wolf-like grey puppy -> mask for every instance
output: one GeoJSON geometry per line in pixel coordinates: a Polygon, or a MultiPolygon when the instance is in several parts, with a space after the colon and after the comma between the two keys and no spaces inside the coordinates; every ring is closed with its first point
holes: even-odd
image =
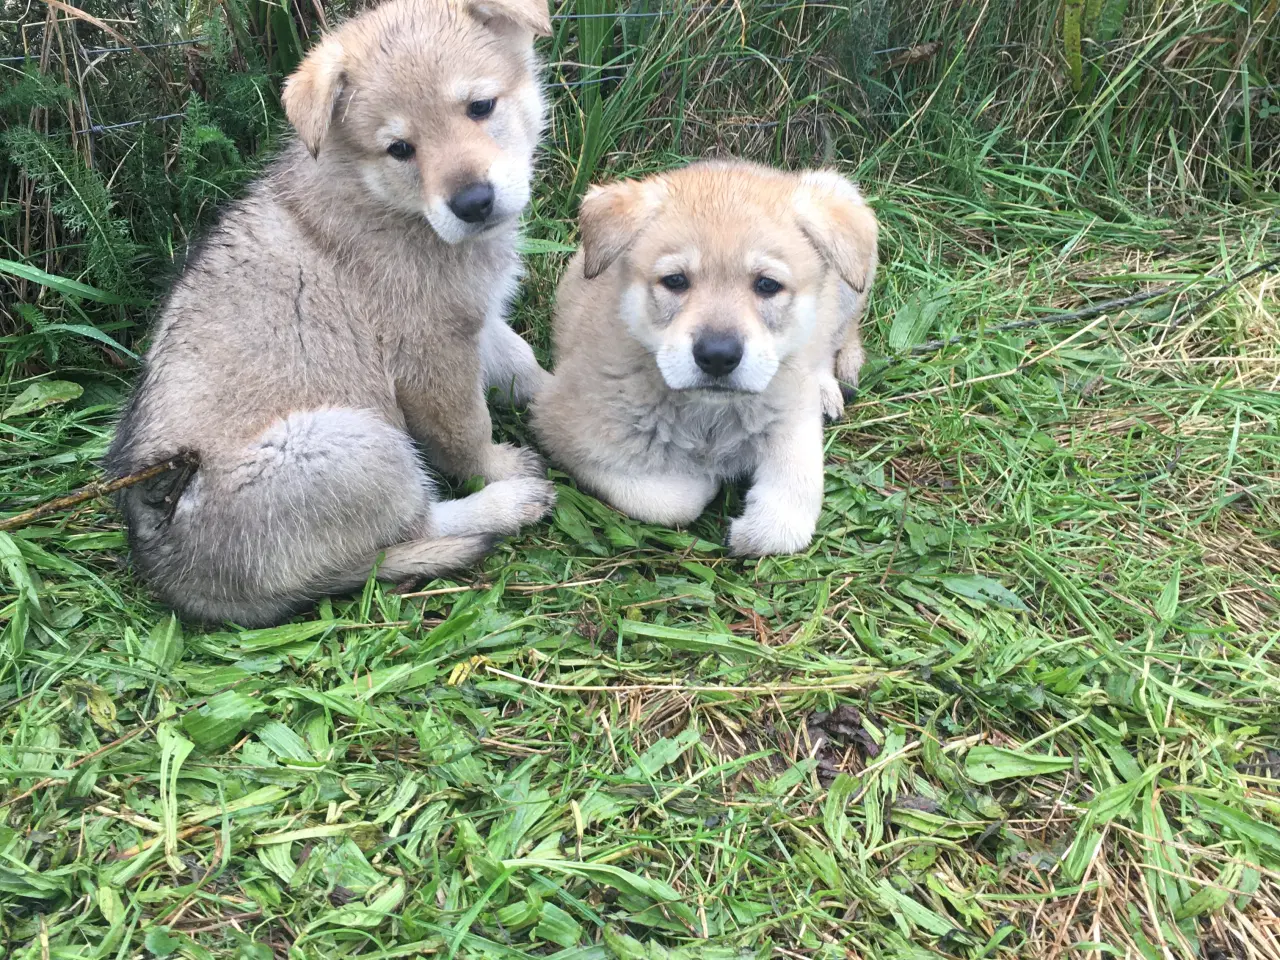
{"type": "Polygon", "coordinates": [[[350,21],[318,44],[288,81],[282,99],[298,140],[222,219],[187,265],[158,321],[142,378],[121,420],[107,463],[111,474],[124,475],[187,452],[199,465],[126,490],[122,500],[134,562],[164,600],[187,618],[261,625],[278,622],[326,593],[353,590],[374,571],[388,581],[421,580],[477,562],[496,540],[547,514],[555,495],[536,454],[493,441],[485,388],[498,387],[518,403],[530,400],[548,377],[503,317],[518,282],[517,218],[529,200],[534,151],[546,115],[532,40],[551,31],[545,0],[391,0],[350,21]],[[419,459],[419,448],[443,475],[489,481],[478,494],[441,503],[419,459]]]}
{"type": "Polygon", "coordinates": [[[696,520],[725,480],[751,479],[744,513],[729,526],[728,546],[737,556],[790,553],[805,549],[813,537],[823,498],[823,414],[836,418],[844,409],[840,381],[855,387],[864,355],[858,326],[878,264],[876,219],[854,185],[832,171],[788,173],[742,162],[703,162],[646,179],[591,188],[580,214],[582,245],[558,289],[554,330],[555,366],[553,381],[533,402],[533,428],[549,454],[584,486],[630,517],[677,526],[696,520]]]}

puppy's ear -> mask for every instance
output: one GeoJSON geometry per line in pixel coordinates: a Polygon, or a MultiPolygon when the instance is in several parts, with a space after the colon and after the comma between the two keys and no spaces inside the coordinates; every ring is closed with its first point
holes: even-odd
{"type": "Polygon", "coordinates": [[[832,171],[812,171],[802,174],[793,198],[794,209],[801,228],[823,257],[848,285],[859,292],[863,292],[874,276],[878,258],[878,225],[873,212],[864,202],[857,188],[841,175],[832,171]]]}
{"type": "Polygon", "coordinates": [[[311,51],[285,83],[282,95],[282,101],[287,117],[314,158],[317,154],[329,127],[337,101],[341,94],[345,80],[345,51],[336,36],[324,40],[311,51]]]}
{"type": "Polygon", "coordinates": [[[660,179],[642,181],[623,181],[606,186],[594,186],[589,189],[580,206],[579,224],[584,260],[585,279],[592,280],[605,270],[632,244],[642,228],[657,211],[666,195],[666,186],[660,179]]]}
{"type": "Polygon", "coordinates": [[[499,23],[511,25],[531,32],[538,37],[549,37],[552,32],[550,16],[546,0],[472,0],[467,8],[470,13],[484,24],[499,23]]]}

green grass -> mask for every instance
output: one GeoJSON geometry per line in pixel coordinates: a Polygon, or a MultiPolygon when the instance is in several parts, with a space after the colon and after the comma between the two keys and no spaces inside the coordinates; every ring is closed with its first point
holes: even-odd
{"type": "MultiPolygon", "coordinates": [[[[588,81],[625,62],[624,80],[560,92],[528,234],[571,245],[577,191],[596,178],[651,171],[718,148],[789,165],[831,161],[861,180],[881,219],[884,262],[866,329],[872,355],[860,396],[827,434],[827,496],[818,538],[807,555],[742,563],[718,548],[739,495],[729,490],[691,531],[652,528],[623,519],[562,479],[554,521],[502,546],[475,576],[400,595],[375,584],[278,630],[181,628],[130,574],[118,517],[99,501],[0,538],[0,953],[21,960],[108,958],[558,957],[562,960],[986,957],[1280,958],[1280,276],[1257,274],[1190,314],[1184,308],[1277,253],[1275,117],[1232,108],[1231,91],[1275,81],[1275,29],[1229,6],[1084,4],[1079,97],[1055,6],[860,3],[848,10],[744,4],[749,30],[733,9],[687,23],[559,21],[551,76],[588,81]],[[1074,324],[982,334],[981,330],[1168,283],[1180,294],[1074,324]],[[1106,58],[1090,53],[1115,9],[1127,13],[1106,58]],[[911,347],[960,333],[964,344],[918,354],[911,347]]],[[[210,98],[173,132],[127,130],[99,142],[95,174],[71,166],[61,182],[31,154],[29,103],[7,117],[3,235],[6,385],[0,386],[0,511],[13,513],[93,479],[144,337],[133,301],[163,286],[163,261],[272,147],[278,108],[256,126],[210,98]],[[170,157],[162,190],[136,166],[170,157]]],[[[240,51],[207,85],[250,95],[287,65],[300,35],[273,6],[244,4],[225,44],[240,51]]],[[[562,253],[536,243],[515,322],[542,351],[562,253]]],[[[168,112],[147,70],[111,65],[125,106],[168,112]]],[[[138,39],[155,40],[156,11],[137,17],[138,39]]],[[[498,431],[528,441],[515,414],[498,431]]],[[[51,129],[68,116],[45,105],[51,129]]]]}

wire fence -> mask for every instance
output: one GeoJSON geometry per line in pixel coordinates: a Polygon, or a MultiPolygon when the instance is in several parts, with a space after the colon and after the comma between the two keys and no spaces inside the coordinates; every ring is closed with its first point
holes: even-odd
{"type": "MultiPolygon", "coordinates": [[[[714,3],[690,7],[671,7],[652,10],[628,10],[588,13],[555,13],[550,18],[555,22],[596,21],[649,21],[714,13],[741,13],[735,4],[714,3]]],[[[84,121],[82,125],[71,124],[71,130],[49,131],[49,137],[77,136],[93,139],[108,133],[184,118],[187,113],[172,111],[105,123],[95,122],[92,106],[86,97],[81,97],[78,106],[84,121]]],[[[72,50],[82,63],[81,76],[88,75],[97,65],[94,61],[113,55],[140,55],[148,51],[199,46],[210,42],[210,37],[202,35],[183,39],[112,46],[85,46],[72,43],[72,50]]],[[[570,66],[593,75],[569,79],[562,76],[548,81],[548,86],[554,90],[569,91],[622,82],[628,71],[641,65],[633,61],[598,65],[552,64],[551,68],[570,66]]],[[[784,65],[797,61],[794,57],[767,56],[762,53],[729,54],[717,51],[702,57],[732,66],[750,62],[784,65]]],[[[47,50],[0,57],[0,65],[44,63],[50,58],[47,50]]],[[[753,5],[752,10],[765,12],[797,8],[795,3],[766,3],[753,5]]],[[[814,11],[842,9],[839,5],[817,2],[804,4],[803,9],[814,11]]],[[[735,125],[766,128],[779,126],[779,121],[738,121],[735,125]]],[[[889,55],[909,49],[909,47],[890,47],[871,52],[875,56],[889,55]]]]}

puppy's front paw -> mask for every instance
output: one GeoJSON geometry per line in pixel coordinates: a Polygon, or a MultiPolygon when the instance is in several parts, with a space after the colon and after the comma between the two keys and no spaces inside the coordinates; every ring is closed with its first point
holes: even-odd
{"type": "Polygon", "coordinates": [[[830,376],[825,376],[820,379],[819,386],[823,416],[833,422],[837,421],[842,417],[844,410],[844,399],[841,386],[835,378],[830,376]]]}
{"type": "Polygon", "coordinates": [[[767,512],[763,510],[751,511],[731,522],[727,542],[730,553],[735,556],[758,556],[795,554],[804,550],[811,544],[816,525],[813,521],[782,509],[767,512]]]}
{"type": "Polygon", "coordinates": [[[540,478],[516,478],[499,481],[488,485],[482,492],[492,503],[491,525],[500,533],[511,534],[548,516],[555,507],[556,499],[555,485],[550,481],[540,478]]]}
{"type": "Polygon", "coordinates": [[[515,446],[511,444],[493,444],[489,449],[484,477],[490,483],[503,480],[522,478],[545,479],[546,465],[542,458],[531,448],[515,446]]]}

